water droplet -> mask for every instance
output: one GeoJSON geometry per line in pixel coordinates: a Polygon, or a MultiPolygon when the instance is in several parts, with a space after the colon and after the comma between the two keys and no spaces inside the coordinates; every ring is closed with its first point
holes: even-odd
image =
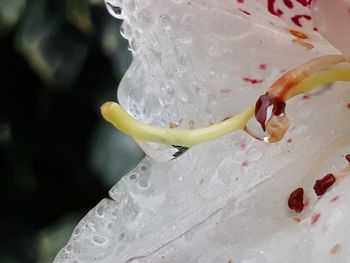
{"type": "Polygon", "coordinates": [[[129,177],[130,180],[136,180],[138,178],[139,174],[135,172],[134,172],[130,174],[129,177]]]}
{"type": "Polygon", "coordinates": [[[73,248],[71,244],[68,244],[66,247],[66,249],[67,253],[68,253],[72,252],[73,248]]]}
{"type": "Polygon", "coordinates": [[[95,245],[100,246],[106,245],[108,241],[105,237],[101,236],[93,236],[92,239],[92,241],[95,245]]]}
{"type": "Polygon", "coordinates": [[[165,15],[161,15],[159,18],[159,24],[161,28],[165,31],[166,31],[170,30],[171,26],[170,24],[170,20],[169,16],[165,15]]]}
{"type": "Polygon", "coordinates": [[[142,172],[146,172],[148,170],[148,166],[145,164],[141,164],[139,168],[140,171],[142,172]]]}
{"type": "Polygon", "coordinates": [[[111,2],[107,1],[106,2],[107,9],[110,13],[110,14],[118,19],[123,19],[122,14],[122,8],[119,6],[115,5],[114,1],[113,4],[111,2]]]}
{"type": "Polygon", "coordinates": [[[144,176],[140,178],[138,183],[139,187],[144,188],[148,188],[149,186],[148,178],[145,176],[144,176]]]}
{"type": "Polygon", "coordinates": [[[103,205],[101,206],[100,206],[96,209],[96,213],[99,217],[103,217],[104,215],[104,209],[105,209],[103,205]]]}
{"type": "Polygon", "coordinates": [[[262,156],[262,151],[259,150],[255,148],[252,148],[248,150],[247,153],[248,157],[250,161],[258,161],[262,156]]]}
{"type": "Polygon", "coordinates": [[[122,231],[119,235],[118,240],[119,238],[119,241],[125,240],[126,236],[126,235],[125,231],[122,231]]]}
{"type": "Polygon", "coordinates": [[[130,25],[125,22],[124,21],[121,27],[120,32],[122,36],[123,37],[128,40],[130,40],[132,35],[132,31],[130,25]]]}
{"type": "Polygon", "coordinates": [[[74,236],[78,236],[80,233],[80,229],[78,226],[76,229],[75,227],[74,233],[73,231],[74,236]]]}

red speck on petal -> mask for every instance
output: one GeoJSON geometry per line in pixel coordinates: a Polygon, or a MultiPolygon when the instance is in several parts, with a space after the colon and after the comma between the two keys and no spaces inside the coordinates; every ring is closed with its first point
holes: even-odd
{"type": "Polygon", "coordinates": [[[260,84],[264,81],[260,79],[255,79],[248,77],[244,77],[243,80],[250,83],[254,85],[256,84],[260,84]]]}
{"type": "Polygon", "coordinates": [[[304,192],[303,188],[296,188],[290,195],[288,201],[288,207],[298,213],[302,211],[303,211],[304,207],[303,199],[304,197],[304,192]]]}
{"type": "Polygon", "coordinates": [[[322,178],[323,179],[316,180],[316,181],[313,187],[314,190],[318,197],[324,194],[328,189],[330,187],[335,183],[336,179],[334,175],[332,174],[327,174],[327,175],[322,178]]]}
{"type": "Polygon", "coordinates": [[[345,158],[349,163],[350,165],[350,154],[346,154],[345,158]]]}
{"type": "Polygon", "coordinates": [[[347,105],[347,108],[350,109],[350,101],[347,105]]]}
{"type": "Polygon", "coordinates": [[[305,95],[302,97],[303,100],[307,100],[311,97],[309,95],[305,95]]]}
{"type": "Polygon", "coordinates": [[[242,164],[243,167],[248,167],[248,161],[244,161],[242,164]]]}
{"type": "Polygon", "coordinates": [[[309,15],[296,15],[291,18],[291,19],[294,24],[300,27],[302,27],[301,21],[300,23],[301,18],[304,18],[308,20],[311,20],[311,16],[309,15]]]}
{"type": "Polygon", "coordinates": [[[237,3],[242,4],[244,3],[244,0],[237,0],[237,3]]]}
{"type": "Polygon", "coordinates": [[[246,145],[247,144],[242,143],[241,145],[240,143],[240,147],[243,149],[245,149],[246,145]]]}
{"type": "Polygon", "coordinates": [[[247,11],[240,8],[238,10],[247,15],[251,15],[251,13],[247,11]]]}
{"type": "Polygon", "coordinates": [[[265,64],[260,64],[258,68],[261,70],[266,70],[267,69],[267,65],[265,64]]]}
{"type": "Polygon", "coordinates": [[[267,6],[268,10],[271,14],[279,17],[283,15],[283,13],[280,9],[276,9],[276,11],[274,6],[275,4],[275,0],[268,0],[268,4],[267,6]]]}
{"type": "Polygon", "coordinates": [[[315,213],[317,214],[312,215],[311,220],[311,225],[314,225],[319,219],[321,215],[320,213],[315,213]]]}
{"type": "Polygon", "coordinates": [[[338,200],[339,198],[339,196],[336,196],[334,197],[329,201],[333,203],[334,202],[338,200]]]}
{"type": "Polygon", "coordinates": [[[297,0],[297,2],[298,2],[303,5],[303,6],[308,7],[311,5],[312,0],[297,0]]]}
{"type": "Polygon", "coordinates": [[[318,32],[318,28],[316,27],[314,27],[313,30],[317,32],[318,32]]]}
{"type": "Polygon", "coordinates": [[[293,7],[293,2],[292,4],[291,0],[283,0],[284,4],[290,9],[294,8],[293,7]]]}
{"type": "Polygon", "coordinates": [[[287,141],[287,143],[291,143],[292,141],[292,139],[290,137],[287,141]]]}

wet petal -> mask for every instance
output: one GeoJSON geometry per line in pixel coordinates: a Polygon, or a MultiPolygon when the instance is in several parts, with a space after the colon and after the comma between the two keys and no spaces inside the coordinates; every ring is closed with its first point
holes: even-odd
{"type": "MultiPolygon", "coordinates": [[[[340,208],[333,220],[329,201],[330,189],[317,204],[309,195],[314,182],[322,172],[341,167],[345,164],[344,154],[349,152],[349,124],[343,120],[350,113],[347,107],[349,90],[346,85],[336,83],[334,90],[323,90],[308,99],[295,98],[289,107],[291,127],[282,143],[271,145],[255,140],[243,133],[237,133],[191,148],[176,160],[161,163],[146,159],[110,191],[110,198],[103,201],[80,222],[68,244],[57,256],[56,262],[163,262],[299,262],[330,262],[329,250],[336,251],[339,235],[344,247],[349,247],[350,237],[346,234],[349,210],[340,208]],[[305,208],[304,221],[299,225],[292,220],[287,205],[288,194],[301,184],[305,189],[305,197],[315,202],[305,208]],[[331,239],[325,238],[322,227],[326,221],[331,239]]],[[[124,20],[123,33],[129,41],[134,59],[119,88],[119,101],[128,112],[145,122],[177,128],[202,127],[236,113],[253,103],[283,71],[301,64],[314,57],[336,52],[334,48],[322,40],[313,27],[308,7],[309,1],[304,0],[286,1],[222,1],[202,0],[184,1],[180,0],[128,1],[111,0],[109,9],[124,20]]],[[[344,185],[336,184],[333,190],[343,198],[345,205],[350,198],[347,191],[349,182],[347,178],[344,185]]],[[[339,260],[347,261],[348,254],[339,254],[339,260]]]]}
{"type": "MultiPolygon", "coordinates": [[[[176,125],[178,129],[207,127],[210,123],[215,123],[240,112],[249,106],[254,104],[257,97],[262,94],[284,71],[317,56],[337,52],[334,48],[321,38],[318,32],[314,31],[308,1],[211,1],[195,0],[187,4],[183,1],[164,2],[159,0],[146,3],[137,3],[137,8],[129,2],[112,0],[107,2],[108,9],[117,16],[123,18],[123,35],[127,38],[134,57],[133,63],[125,75],[118,89],[118,99],[125,110],[137,119],[162,127],[170,127],[176,125]]],[[[149,152],[158,150],[148,143],[141,146],[149,152]]],[[[170,148],[163,152],[172,152],[170,148]]]]}

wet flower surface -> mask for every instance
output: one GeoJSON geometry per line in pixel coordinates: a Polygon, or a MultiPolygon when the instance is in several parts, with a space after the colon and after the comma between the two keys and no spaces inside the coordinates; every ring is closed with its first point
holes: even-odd
{"type": "MultiPolygon", "coordinates": [[[[110,191],[110,199],[102,200],[78,225],[69,243],[56,258],[56,262],[295,262],[329,262],[334,259],[340,261],[348,259],[350,239],[346,232],[350,211],[347,207],[350,200],[347,161],[343,159],[350,150],[350,125],[345,121],[349,114],[349,87],[347,83],[336,82],[304,96],[295,97],[288,102],[289,129],[277,144],[272,144],[257,140],[242,131],[194,146],[173,161],[161,162],[145,159],[110,191]],[[340,171],[341,175],[335,184],[327,188],[319,199],[312,189],[316,180],[328,173],[340,171]],[[303,197],[294,210],[301,213],[297,217],[287,206],[289,194],[299,187],[303,187],[303,197]]],[[[340,52],[322,37],[315,26],[310,9],[311,1],[302,0],[288,1],[196,1],[128,1],[108,0],[107,7],[115,17],[124,19],[123,34],[129,41],[134,59],[119,88],[119,102],[128,113],[145,123],[175,129],[204,127],[234,115],[253,104],[283,73],[314,58],[340,52]]],[[[142,147],[159,159],[170,150],[156,144],[141,142],[142,147]]]]}

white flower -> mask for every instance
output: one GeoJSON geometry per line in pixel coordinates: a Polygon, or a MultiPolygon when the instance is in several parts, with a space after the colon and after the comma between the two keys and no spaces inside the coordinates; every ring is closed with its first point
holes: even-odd
{"type": "MultiPolygon", "coordinates": [[[[350,179],[347,175],[349,168],[344,155],[350,152],[350,127],[348,123],[349,84],[335,83],[332,87],[303,97],[295,97],[289,102],[287,111],[292,123],[283,140],[275,144],[255,140],[242,131],[194,146],[175,161],[157,162],[146,159],[110,191],[110,199],[105,199],[79,223],[69,243],[56,258],[56,262],[298,262],[346,262],[350,254],[350,236],[348,232],[350,192],[350,179]],[[292,213],[287,205],[289,194],[299,186],[305,189],[306,208],[303,215],[292,213]],[[339,179],[318,200],[313,191],[315,180],[323,177],[327,173],[336,173],[339,179]]],[[[252,104],[286,71],[318,57],[339,52],[315,31],[308,4],[310,0],[224,0],[220,1],[206,0],[136,0],[108,0],[109,10],[116,10],[116,16],[124,18],[123,33],[129,40],[134,59],[119,88],[119,100],[124,109],[134,117],[144,122],[163,127],[171,122],[180,128],[200,128],[241,112],[252,104]]],[[[323,66],[303,81],[309,81],[301,91],[329,80],[347,79],[348,73],[342,68],[323,71],[323,66]]],[[[154,134],[171,141],[170,132],[147,126],[155,132],[149,137],[135,139],[154,139],[154,134]]],[[[318,60],[307,70],[323,63],[332,64],[344,61],[343,56],[318,60]]],[[[321,32],[342,51],[346,51],[328,35],[330,30],[322,27],[321,32]]],[[[317,0],[315,12],[322,14],[322,4],[327,0],[317,0]]],[[[135,122],[127,115],[122,115],[129,120],[122,129],[128,130],[135,122]]],[[[323,23],[321,14],[319,24],[323,23]]]]}

